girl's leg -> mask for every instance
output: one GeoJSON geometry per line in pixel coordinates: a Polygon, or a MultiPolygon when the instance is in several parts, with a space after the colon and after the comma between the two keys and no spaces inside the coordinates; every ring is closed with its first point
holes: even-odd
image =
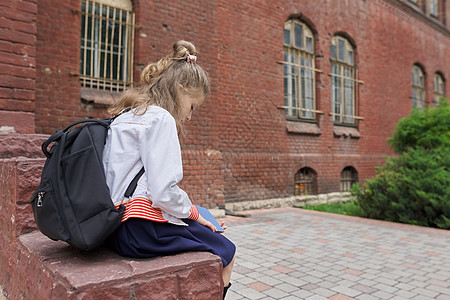
{"type": "Polygon", "coordinates": [[[236,255],[235,257],[235,254],[232,260],[223,270],[223,277],[224,287],[226,287],[229,285],[231,276],[234,263],[236,255]]]}

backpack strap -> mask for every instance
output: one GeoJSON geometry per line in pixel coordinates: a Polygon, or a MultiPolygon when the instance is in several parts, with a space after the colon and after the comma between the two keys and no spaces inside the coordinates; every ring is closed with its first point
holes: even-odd
{"type": "Polygon", "coordinates": [[[79,124],[86,123],[97,123],[105,127],[105,128],[109,128],[109,124],[110,123],[112,119],[98,120],[96,119],[83,119],[85,120],[80,120],[75,122],[71,124],[62,131],[66,132],[71,128],[79,124]],[[108,121],[109,120],[109,122],[108,121]]]}
{"type": "Polygon", "coordinates": [[[131,182],[126,191],[124,196],[127,198],[131,197],[135,190],[137,186],[137,183],[140,178],[144,173],[145,171],[143,166],[142,168],[134,178],[131,182]]]}
{"type": "Polygon", "coordinates": [[[60,129],[56,131],[42,144],[41,148],[43,152],[47,158],[50,158],[52,154],[48,151],[48,146],[53,142],[59,139],[64,133],[61,129],[60,129]]]}

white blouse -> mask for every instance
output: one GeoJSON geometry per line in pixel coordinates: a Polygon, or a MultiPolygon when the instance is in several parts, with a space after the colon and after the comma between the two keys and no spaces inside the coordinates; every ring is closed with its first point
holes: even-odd
{"type": "Polygon", "coordinates": [[[128,200],[124,198],[124,194],[129,184],[143,166],[145,170],[131,199],[138,197],[143,197],[151,201],[153,207],[161,209],[164,219],[174,224],[187,225],[179,219],[189,217],[192,203],[188,196],[178,185],[183,177],[183,171],[180,145],[175,120],[168,111],[158,106],[149,106],[145,114],[141,115],[135,115],[130,111],[119,116],[114,120],[109,129],[103,154],[103,160],[107,184],[110,190],[111,196],[115,205],[128,200]]]}

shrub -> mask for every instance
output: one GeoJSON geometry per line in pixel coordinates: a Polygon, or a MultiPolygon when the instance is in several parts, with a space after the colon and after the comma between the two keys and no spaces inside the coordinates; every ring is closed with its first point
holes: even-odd
{"type": "Polygon", "coordinates": [[[439,107],[428,109],[413,109],[410,114],[409,117],[401,119],[397,124],[393,137],[387,140],[396,153],[406,152],[408,148],[416,148],[421,147],[427,149],[434,149],[442,146],[446,147],[450,147],[450,107],[446,99],[443,98],[439,107]]]}
{"type": "Polygon", "coordinates": [[[356,196],[358,204],[364,212],[364,216],[372,218],[412,224],[417,225],[450,229],[450,107],[445,104],[438,108],[415,110],[406,118],[399,121],[393,137],[388,140],[396,152],[401,152],[397,158],[388,158],[385,164],[377,169],[377,174],[375,178],[364,182],[364,192],[357,186],[351,192],[356,196]]]}

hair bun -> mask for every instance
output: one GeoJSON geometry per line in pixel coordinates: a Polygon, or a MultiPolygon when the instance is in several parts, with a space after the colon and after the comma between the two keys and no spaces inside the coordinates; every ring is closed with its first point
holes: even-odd
{"type": "Polygon", "coordinates": [[[183,59],[187,57],[189,55],[197,55],[197,52],[195,46],[190,42],[183,40],[181,40],[174,43],[173,48],[174,51],[173,56],[176,59],[183,59]]]}

